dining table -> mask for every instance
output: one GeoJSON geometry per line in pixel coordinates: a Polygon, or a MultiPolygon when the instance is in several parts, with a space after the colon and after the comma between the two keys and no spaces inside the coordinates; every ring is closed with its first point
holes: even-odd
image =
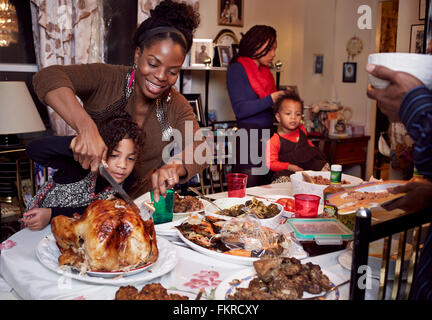
{"type": "MultiPolygon", "coordinates": [[[[204,289],[202,300],[225,299],[216,295],[218,286],[251,266],[244,265],[222,260],[196,251],[180,240],[172,237],[163,237],[156,232],[159,243],[169,247],[172,266],[162,274],[158,274],[156,268],[151,275],[150,268],[141,273],[113,279],[96,278],[74,275],[67,272],[60,272],[41,263],[41,259],[38,253],[41,243],[52,237],[50,224],[40,231],[32,231],[27,228],[21,230],[10,237],[1,244],[0,259],[0,300],[54,300],[58,299],[73,300],[113,300],[119,288],[126,285],[133,285],[139,290],[148,283],[159,283],[167,289],[194,299],[200,290],[204,289]]],[[[342,282],[350,279],[351,271],[340,264],[338,258],[350,249],[344,249],[319,255],[306,257],[301,263],[311,262],[319,265],[322,269],[336,276],[338,281],[342,282]]],[[[247,188],[245,194],[275,200],[281,197],[288,197],[292,196],[290,183],[280,183],[247,188]]],[[[377,295],[379,281],[371,277],[366,295],[367,300],[377,295]]],[[[349,283],[339,288],[338,299],[344,300],[349,298],[349,283]]],[[[227,197],[226,191],[207,196],[214,199],[227,197]]]]}

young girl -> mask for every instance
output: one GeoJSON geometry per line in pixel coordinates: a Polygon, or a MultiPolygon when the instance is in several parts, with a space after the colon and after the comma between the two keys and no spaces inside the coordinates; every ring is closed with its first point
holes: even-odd
{"type": "Polygon", "coordinates": [[[278,130],[269,141],[267,147],[267,165],[274,173],[272,178],[273,182],[282,182],[289,181],[289,176],[297,171],[310,170],[318,171],[329,170],[329,166],[323,153],[317,148],[307,138],[307,133],[305,128],[301,123],[303,111],[303,102],[297,94],[293,92],[289,92],[279,97],[275,103],[274,109],[276,119],[279,124],[278,130]]]}
{"type": "MultiPolygon", "coordinates": [[[[115,193],[112,188],[104,178],[93,174],[90,170],[83,169],[78,161],[74,160],[70,146],[76,136],[52,136],[34,140],[28,145],[27,150],[29,157],[43,166],[58,169],[55,173],[39,190],[27,206],[23,218],[24,226],[28,226],[32,230],[41,230],[57,215],[73,216],[74,213],[82,214],[87,206],[96,199],[106,199],[115,193]]],[[[134,181],[133,175],[130,175],[134,168],[139,150],[142,146],[141,133],[136,123],[131,120],[127,114],[108,120],[97,127],[108,149],[106,161],[108,171],[117,183],[122,184],[126,191],[131,187],[134,181]]]]}

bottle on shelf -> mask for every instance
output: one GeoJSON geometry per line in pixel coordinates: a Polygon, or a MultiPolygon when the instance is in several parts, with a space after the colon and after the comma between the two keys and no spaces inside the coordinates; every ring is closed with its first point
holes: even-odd
{"type": "Polygon", "coordinates": [[[329,203],[328,197],[332,194],[344,191],[344,189],[341,185],[342,170],[342,166],[337,164],[331,165],[330,181],[330,185],[326,187],[323,191],[324,207],[324,212],[325,216],[333,218],[337,217],[336,216],[336,210],[337,210],[335,206],[329,203]]]}

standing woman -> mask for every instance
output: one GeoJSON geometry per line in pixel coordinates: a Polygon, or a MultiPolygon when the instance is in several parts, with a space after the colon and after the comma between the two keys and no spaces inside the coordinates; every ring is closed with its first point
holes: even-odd
{"type": "MultiPolygon", "coordinates": [[[[273,76],[269,68],[272,64],[277,46],[276,34],[276,30],[270,26],[260,25],[256,25],[246,32],[240,41],[238,55],[232,59],[227,71],[227,87],[232,106],[236,117],[238,128],[246,129],[248,133],[249,149],[249,154],[253,147],[258,147],[258,152],[262,160],[265,164],[265,152],[262,148],[262,137],[263,129],[268,130],[272,130],[273,126],[273,112],[272,108],[278,97],[285,93],[285,91],[277,91],[273,76]],[[258,129],[258,141],[251,141],[250,129],[258,129]]],[[[235,172],[245,173],[248,174],[248,187],[270,183],[270,175],[252,175],[252,168],[257,167],[263,164],[253,164],[249,156],[248,163],[240,163],[240,147],[238,142],[236,147],[236,164],[234,168],[235,172]]]]}
{"type": "Polygon", "coordinates": [[[135,167],[137,183],[130,189],[131,196],[136,197],[153,188],[156,201],[160,194],[165,195],[167,185],[171,187],[178,183],[184,183],[205,167],[184,159],[194,158],[185,154],[194,150],[185,147],[189,143],[195,147],[202,141],[195,142],[191,139],[186,140],[185,134],[187,121],[192,125],[194,134],[200,128],[195,119],[192,109],[186,99],[172,87],[176,82],[186,55],[192,44],[193,33],[199,24],[199,15],[191,6],[169,0],[165,0],[150,12],[150,17],[139,25],[134,36],[134,66],[107,65],[102,63],[64,66],[51,66],[43,69],[34,76],[33,84],[39,99],[54,109],[78,134],[71,147],[75,160],[79,161],[82,167],[96,172],[102,159],[106,158],[107,148],[99,133],[95,123],[126,111],[143,131],[145,149],[139,154],[135,167]],[[173,129],[180,130],[182,137],[181,153],[177,154],[177,159],[164,163],[162,157],[163,149],[171,140],[173,129]],[[82,108],[75,95],[82,100],[84,108],[82,108]]]}

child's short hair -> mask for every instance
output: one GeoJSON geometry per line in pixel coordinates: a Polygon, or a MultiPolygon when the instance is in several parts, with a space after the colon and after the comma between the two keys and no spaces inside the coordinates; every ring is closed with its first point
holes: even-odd
{"type": "Polygon", "coordinates": [[[283,95],[279,96],[274,105],[273,110],[274,108],[274,113],[278,113],[282,104],[283,101],[288,100],[292,100],[300,103],[301,105],[301,111],[303,114],[304,107],[304,103],[296,92],[292,90],[287,90],[283,95]]]}
{"type": "Polygon", "coordinates": [[[135,145],[135,149],[138,154],[144,143],[142,131],[135,122],[131,119],[130,115],[126,113],[122,113],[121,115],[117,115],[106,120],[102,122],[97,123],[100,134],[106,145],[108,149],[107,155],[110,156],[115,148],[122,139],[132,139],[135,145]]]}

